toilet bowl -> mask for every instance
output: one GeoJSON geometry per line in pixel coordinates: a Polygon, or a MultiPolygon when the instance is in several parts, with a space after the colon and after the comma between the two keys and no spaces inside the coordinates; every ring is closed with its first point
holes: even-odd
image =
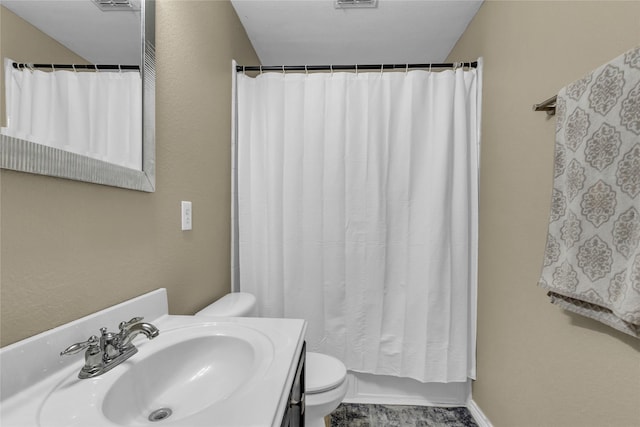
{"type": "MultiPolygon", "coordinates": [[[[346,394],[348,385],[346,378],[346,368],[340,360],[328,355],[307,351],[305,363],[305,425],[309,427],[325,427],[324,418],[337,408],[346,394]]],[[[196,313],[196,316],[223,317],[246,317],[255,316],[256,299],[254,295],[242,292],[228,294],[196,313]]]]}
{"type": "Polygon", "coordinates": [[[325,427],[324,418],[336,409],[342,401],[347,391],[348,383],[346,379],[346,369],[343,363],[339,360],[329,355],[311,352],[306,352],[305,381],[305,425],[311,427],[325,427]]]}

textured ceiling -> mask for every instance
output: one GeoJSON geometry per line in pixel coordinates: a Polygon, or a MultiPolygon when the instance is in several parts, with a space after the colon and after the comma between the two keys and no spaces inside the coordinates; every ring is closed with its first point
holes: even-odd
{"type": "MultiPolygon", "coordinates": [[[[263,65],[418,63],[444,61],[481,5],[483,0],[379,0],[376,8],[350,9],[336,9],[333,0],[231,0],[234,7],[263,65]]],[[[134,64],[139,62],[140,52],[139,37],[139,12],[102,12],[88,0],[2,0],[2,4],[91,62],[102,64],[134,64]]]]}
{"type": "Polygon", "coordinates": [[[141,60],[140,21],[140,12],[103,12],[89,0],[2,0],[1,4],[15,13],[19,16],[90,62],[96,64],[108,64],[139,65],[141,60]]]}
{"type": "Polygon", "coordinates": [[[443,62],[482,4],[482,0],[450,0],[446,1],[416,0],[379,0],[376,8],[348,9],[336,9],[333,0],[231,0],[234,7],[263,65],[345,64],[412,63],[443,62]]]}

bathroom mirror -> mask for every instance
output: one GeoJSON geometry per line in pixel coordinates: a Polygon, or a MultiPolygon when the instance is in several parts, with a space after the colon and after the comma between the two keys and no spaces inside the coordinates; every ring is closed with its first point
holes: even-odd
{"type": "MultiPolygon", "coordinates": [[[[142,170],[129,168],[25,140],[0,134],[0,167],[6,169],[124,188],[148,192],[155,192],[155,0],[137,0],[140,10],[134,14],[138,17],[134,25],[140,25],[140,32],[136,31],[136,40],[126,41],[133,44],[135,52],[139,52],[139,61],[142,85],[142,170]]],[[[118,3],[111,0],[82,0],[97,3],[118,3]]],[[[117,16],[118,12],[110,11],[105,13],[112,17],[117,16]]],[[[80,0],[65,3],[72,4],[80,0]]],[[[54,19],[52,15],[46,19],[54,19]]]]}

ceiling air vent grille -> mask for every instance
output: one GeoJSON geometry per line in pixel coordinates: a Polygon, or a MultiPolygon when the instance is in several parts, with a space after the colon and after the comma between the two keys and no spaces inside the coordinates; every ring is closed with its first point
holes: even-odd
{"type": "Polygon", "coordinates": [[[335,0],[335,8],[374,8],[377,6],[377,0],[335,0]]]}
{"type": "Polygon", "coordinates": [[[91,0],[100,10],[105,11],[141,11],[141,5],[139,0],[91,0]]]}

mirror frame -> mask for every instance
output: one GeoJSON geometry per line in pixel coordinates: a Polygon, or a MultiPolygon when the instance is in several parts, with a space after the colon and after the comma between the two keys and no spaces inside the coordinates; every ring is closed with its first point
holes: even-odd
{"type": "Polygon", "coordinates": [[[141,63],[143,123],[142,130],[142,171],[132,169],[73,153],[0,134],[0,168],[73,180],[148,192],[155,192],[155,0],[141,0],[141,35],[142,59],[141,63]]]}

